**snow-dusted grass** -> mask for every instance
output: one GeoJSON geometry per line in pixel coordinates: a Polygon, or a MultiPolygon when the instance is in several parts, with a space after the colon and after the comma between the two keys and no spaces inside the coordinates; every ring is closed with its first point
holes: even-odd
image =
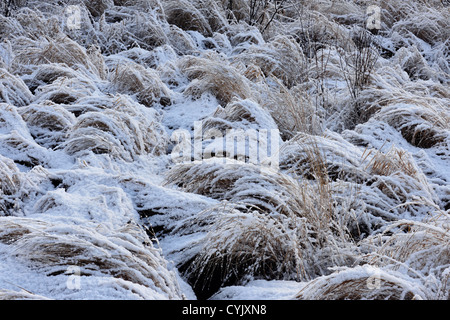
{"type": "MultiPolygon", "coordinates": [[[[71,28],[68,7],[73,1],[19,1],[7,18],[0,13],[0,237],[0,299],[368,299],[449,299],[450,111],[448,44],[449,7],[442,1],[381,1],[381,30],[372,33],[365,29],[367,1],[263,1],[107,0],[78,2],[80,28],[71,28]],[[246,151],[230,152],[225,136],[231,130],[272,130],[279,145],[279,168],[268,168],[250,160],[246,151]],[[202,150],[215,150],[192,162],[174,163],[171,153],[178,143],[169,136],[178,129],[197,135],[193,122],[202,123],[202,150]]],[[[267,145],[263,134],[249,137],[249,145],[267,145]]]]}

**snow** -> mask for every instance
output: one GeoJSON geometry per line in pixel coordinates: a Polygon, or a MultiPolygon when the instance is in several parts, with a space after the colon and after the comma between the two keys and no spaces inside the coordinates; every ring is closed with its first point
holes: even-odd
{"type": "Polygon", "coordinates": [[[274,3],[269,1],[265,10],[246,0],[234,1],[231,9],[225,1],[176,0],[79,2],[74,8],[80,28],[69,28],[67,1],[21,1],[7,18],[0,7],[0,231],[0,297],[22,299],[157,299],[268,300],[355,298],[449,299],[450,111],[448,45],[449,10],[439,1],[416,2],[392,1],[381,3],[382,28],[365,48],[355,40],[363,33],[365,1],[302,3],[301,7],[287,5],[268,26],[274,3]],[[361,72],[358,59],[373,51],[377,59],[363,87],[352,88],[361,72]],[[172,153],[184,146],[174,138],[181,132],[189,149],[180,160],[172,153]],[[270,165],[261,161],[265,146],[272,157],[270,165]],[[375,289],[368,280],[382,281],[375,289]]]}

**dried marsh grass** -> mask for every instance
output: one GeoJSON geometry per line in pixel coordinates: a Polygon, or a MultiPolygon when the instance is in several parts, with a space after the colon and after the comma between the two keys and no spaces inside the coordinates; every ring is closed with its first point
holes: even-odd
{"type": "Polygon", "coordinates": [[[195,291],[200,293],[200,298],[204,298],[213,293],[222,285],[241,283],[253,277],[269,279],[301,279],[307,276],[305,263],[302,259],[302,250],[308,246],[307,237],[307,227],[298,222],[298,229],[293,233],[288,222],[256,212],[250,212],[243,213],[233,208],[233,204],[223,204],[202,212],[184,226],[175,232],[185,232],[194,226],[207,226],[208,233],[201,241],[191,245],[198,253],[192,257],[192,261],[186,261],[180,267],[186,274],[195,291]],[[299,234],[304,233],[300,240],[299,234]]]}
{"type": "Polygon", "coordinates": [[[302,48],[299,45],[292,37],[282,36],[278,36],[270,42],[265,45],[253,45],[239,55],[238,55],[236,59],[248,65],[254,65],[258,66],[266,77],[273,76],[283,82],[283,84],[289,88],[305,79],[305,71],[306,63],[302,48]]]}
{"type": "Polygon", "coordinates": [[[51,103],[37,104],[30,105],[19,110],[19,112],[24,120],[26,122],[31,134],[37,143],[47,148],[55,148],[65,141],[67,132],[72,128],[76,120],[74,115],[63,107],[50,102],[51,103]]]}
{"type": "Polygon", "coordinates": [[[11,269],[12,282],[0,290],[0,299],[31,299],[84,297],[178,299],[191,289],[177,284],[176,267],[200,299],[207,299],[224,286],[236,286],[231,290],[239,296],[239,287],[254,279],[306,281],[296,299],[449,299],[450,270],[448,198],[449,118],[448,8],[440,1],[381,1],[381,30],[365,29],[367,1],[122,0],[48,1],[18,1],[6,17],[0,14],[0,85],[0,269],[19,267],[29,273],[25,276],[11,269]],[[203,121],[203,136],[201,161],[172,164],[166,130],[190,129],[193,121],[203,121]],[[279,171],[251,159],[256,148],[272,146],[282,142],[279,171]],[[59,280],[68,275],[68,266],[79,266],[87,291],[67,292],[59,280]],[[66,5],[73,3],[81,10],[81,28],[70,29],[66,5]],[[225,132],[247,145],[231,153],[225,132]],[[20,291],[24,277],[35,288],[20,291]],[[280,130],[267,140],[262,130],[280,130]],[[162,254],[174,261],[169,265],[162,254]]]}
{"type": "MultiPolygon", "coordinates": [[[[43,38],[56,38],[62,35],[61,25],[59,19],[54,16],[46,16],[42,11],[27,7],[25,3],[25,6],[16,13],[15,17],[22,27],[24,31],[23,35],[31,39],[36,40],[43,38]]],[[[60,10],[55,10],[59,13],[60,10]]]]}
{"type": "Polygon", "coordinates": [[[271,170],[261,170],[258,166],[243,163],[229,164],[220,163],[217,159],[209,159],[201,163],[183,164],[175,166],[168,174],[166,179],[169,183],[177,185],[185,191],[205,195],[216,199],[249,204],[253,210],[258,210],[267,214],[278,213],[288,216],[308,217],[311,222],[319,224],[332,219],[331,203],[325,192],[327,186],[318,186],[325,188],[323,193],[314,194],[314,185],[301,184],[285,174],[271,170]]]}
{"type": "Polygon", "coordinates": [[[429,6],[421,5],[416,10],[412,10],[408,12],[406,17],[403,19],[394,23],[391,30],[403,34],[407,37],[412,34],[418,38],[430,44],[434,44],[447,41],[449,36],[449,25],[448,16],[450,13],[448,8],[434,8],[429,6]]]}
{"type": "Polygon", "coordinates": [[[212,116],[206,118],[202,123],[203,130],[215,129],[224,133],[228,130],[233,129],[255,129],[276,130],[277,126],[268,111],[263,108],[253,101],[248,99],[244,100],[234,99],[223,108],[219,106],[212,116]]]}
{"type": "Polygon", "coordinates": [[[39,87],[51,84],[59,78],[65,78],[67,79],[78,78],[81,76],[79,72],[77,72],[68,66],[64,64],[56,63],[50,64],[42,64],[36,67],[32,74],[24,80],[25,82],[32,92],[35,92],[39,87]]]}
{"type": "Polygon", "coordinates": [[[26,136],[24,137],[18,130],[13,130],[7,135],[0,136],[0,144],[4,151],[8,153],[8,157],[27,167],[33,167],[37,165],[44,165],[48,164],[49,159],[48,150],[36,143],[33,139],[26,136]]]}
{"type": "Polygon", "coordinates": [[[170,91],[167,87],[161,80],[157,72],[149,68],[145,68],[138,64],[129,62],[129,63],[117,65],[111,72],[110,76],[111,78],[111,83],[118,93],[136,95],[137,100],[141,103],[149,107],[153,106],[155,103],[159,103],[162,97],[167,98],[171,96],[170,91]]]}
{"type": "Polygon", "coordinates": [[[176,52],[181,55],[190,55],[196,52],[197,47],[193,39],[183,30],[175,25],[169,25],[167,32],[166,30],[169,44],[173,47],[176,52]]]}
{"type": "Polygon", "coordinates": [[[3,196],[10,196],[15,194],[19,191],[21,183],[21,175],[19,170],[16,166],[13,161],[0,155],[0,191],[3,196]]]}
{"type": "Polygon", "coordinates": [[[363,261],[380,266],[387,269],[391,269],[408,275],[420,283],[426,290],[426,295],[421,295],[425,299],[449,299],[449,294],[448,289],[450,278],[449,280],[448,271],[450,267],[449,234],[449,214],[441,210],[435,205],[425,199],[418,201],[434,207],[435,216],[431,218],[426,219],[422,222],[411,220],[399,220],[388,225],[383,231],[382,235],[374,235],[364,240],[361,246],[369,248],[370,253],[362,257],[363,261]]]}
{"type": "Polygon", "coordinates": [[[49,300],[48,298],[38,295],[32,293],[24,290],[23,288],[22,291],[17,291],[2,289],[0,289],[0,300],[49,300]]]}
{"type": "Polygon", "coordinates": [[[311,134],[320,134],[322,130],[320,122],[319,113],[307,92],[309,91],[301,85],[289,89],[276,79],[271,79],[264,82],[258,90],[261,94],[259,99],[262,106],[269,110],[280,131],[284,141],[292,139],[297,133],[301,132],[311,134]],[[275,83],[273,86],[268,83],[275,83]]]}
{"type": "Polygon", "coordinates": [[[365,163],[365,168],[371,177],[366,183],[376,195],[374,199],[366,198],[367,202],[385,212],[380,215],[390,220],[388,217],[393,214],[397,218],[410,215],[423,217],[427,216],[434,211],[433,207],[430,203],[439,203],[438,197],[423,172],[416,163],[411,154],[402,149],[393,147],[384,153],[372,150],[366,150],[363,156],[365,163]],[[429,204],[417,203],[417,199],[428,199],[429,204]]]}
{"type": "Polygon", "coordinates": [[[171,24],[175,25],[183,30],[187,31],[189,30],[196,31],[206,36],[212,35],[213,31],[206,16],[202,14],[201,9],[195,7],[196,2],[192,2],[183,0],[172,0],[168,1],[164,1],[163,5],[167,20],[171,24]]]}
{"type": "Polygon", "coordinates": [[[143,154],[152,154],[159,155],[165,152],[167,141],[168,141],[164,131],[161,127],[156,113],[149,110],[141,110],[145,107],[119,96],[116,101],[113,109],[108,109],[101,111],[93,111],[87,112],[77,118],[77,121],[69,132],[67,141],[64,147],[69,154],[75,154],[80,152],[91,151],[95,153],[105,153],[109,154],[115,158],[120,158],[127,161],[132,161],[137,156],[143,154]]]}
{"type": "Polygon", "coordinates": [[[358,267],[345,269],[324,277],[320,277],[310,282],[297,294],[296,298],[300,300],[410,300],[421,299],[425,296],[423,288],[412,281],[404,278],[402,275],[369,266],[358,267]]]}
{"type": "Polygon", "coordinates": [[[374,118],[381,119],[397,129],[408,142],[413,145],[420,148],[430,148],[443,142],[449,130],[450,119],[448,112],[438,104],[428,104],[424,101],[418,104],[414,103],[395,103],[382,109],[374,118]]]}
{"type": "Polygon", "coordinates": [[[183,225],[172,232],[182,234],[192,228],[206,228],[207,236],[195,244],[198,252],[192,259],[181,263],[185,268],[189,266],[189,276],[200,294],[208,293],[210,283],[214,286],[245,281],[250,278],[257,277],[283,279],[311,279],[326,272],[327,267],[333,265],[347,265],[352,259],[352,247],[347,226],[350,222],[335,215],[330,185],[300,183],[279,172],[261,172],[253,166],[244,164],[222,165],[207,161],[200,164],[180,165],[171,170],[166,180],[179,186],[186,192],[193,192],[229,202],[230,209],[226,203],[186,220],[183,225]],[[243,263],[233,266],[240,258],[243,263]]]}
{"type": "Polygon", "coordinates": [[[12,44],[15,55],[13,63],[13,68],[14,72],[24,73],[22,74],[30,73],[31,66],[43,64],[56,63],[64,64],[76,70],[80,69],[97,77],[101,76],[98,68],[90,59],[85,48],[81,47],[78,43],[65,36],[61,35],[55,39],[45,38],[41,38],[38,40],[32,40],[25,37],[21,37],[14,39],[12,44]]]}
{"type": "Polygon", "coordinates": [[[252,91],[247,79],[241,75],[239,71],[227,62],[216,55],[207,55],[203,57],[185,57],[179,60],[179,67],[182,73],[186,75],[191,82],[184,91],[183,95],[198,98],[205,92],[210,92],[215,95],[220,102],[224,104],[231,102],[234,98],[247,99],[252,99],[252,91]]]}
{"type": "Polygon", "coordinates": [[[27,105],[34,99],[33,95],[28,88],[22,79],[19,78],[8,72],[6,69],[0,68],[0,103],[7,103],[19,107],[27,105]]]}
{"type": "Polygon", "coordinates": [[[338,180],[351,181],[358,183],[365,181],[369,177],[362,166],[363,155],[363,151],[344,140],[337,137],[329,136],[325,135],[324,137],[316,136],[300,133],[284,144],[281,151],[280,167],[284,170],[297,176],[309,179],[320,179],[325,175],[330,179],[334,181],[338,180]]]}
{"type": "Polygon", "coordinates": [[[36,89],[35,94],[36,98],[33,102],[40,103],[47,101],[51,101],[56,104],[65,105],[69,105],[76,102],[80,99],[96,94],[98,90],[96,83],[85,77],[69,78],[70,79],[64,78],[58,78],[50,84],[42,86],[36,89]]]}
{"type": "Polygon", "coordinates": [[[29,218],[2,218],[0,226],[0,241],[9,246],[17,259],[30,265],[48,276],[55,276],[65,273],[68,267],[75,265],[81,268],[81,276],[109,276],[134,284],[141,285],[161,294],[168,299],[180,299],[182,295],[174,274],[167,270],[167,263],[161,255],[159,250],[153,247],[152,243],[142,228],[133,223],[128,224],[117,230],[107,230],[97,229],[91,226],[60,225],[29,218]]]}

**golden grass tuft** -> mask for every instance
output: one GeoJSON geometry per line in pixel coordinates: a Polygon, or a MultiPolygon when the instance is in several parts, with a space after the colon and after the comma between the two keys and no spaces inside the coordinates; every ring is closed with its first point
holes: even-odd
{"type": "Polygon", "coordinates": [[[48,276],[54,276],[65,273],[68,267],[76,265],[81,268],[81,276],[106,275],[152,289],[163,294],[169,299],[178,299],[182,296],[174,274],[168,271],[166,263],[159,250],[153,247],[152,243],[143,229],[136,224],[132,222],[116,230],[111,230],[87,224],[82,226],[44,222],[37,219],[25,218],[10,218],[2,218],[0,225],[0,242],[9,245],[17,260],[28,264],[48,276]]]}
{"type": "Polygon", "coordinates": [[[171,24],[175,25],[180,28],[186,31],[190,30],[197,31],[203,35],[208,36],[212,35],[213,31],[207,19],[200,9],[196,8],[194,3],[190,1],[182,0],[171,0],[169,1],[164,1],[163,5],[166,16],[167,21],[171,24]]]}
{"type": "Polygon", "coordinates": [[[179,60],[179,67],[182,73],[186,75],[191,82],[183,93],[186,96],[196,98],[200,97],[204,92],[209,92],[216,96],[221,103],[225,105],[230,102],[235,98],[245,99],[252,98],[252,91],[247,79],[241,75],[239,71],[227,62],[215,54],[208,53],[201,57],[196,57],[188,56],[184,57],[179,60]]]}
{"type": "Polygon", "coordinates": [[[423,299],[425,295],[423,289],[410,280],[401,279],[401,275],[367,265],[362,267],[349,268],[335,272],[327,276],[317,278],[311,281],[296,295],[296,299],[303,300],[404,300],[423,299]]]}
{"type": "Polygon", "coordinates": [[[333,181],[339,180],[350,181],[357,183],[361,183],[367,180],[369,177],[362,166],[362,160],[363,152],[359,149],[336,135],[313,136],[303,133],[299,133],[281,147],[280,153],[281,157],[280,162],[280,168],[299,177],[308,179],[319,180],[326,177],[333,181]]]}
{"type": "Polygon", "coordinates": [[[128,62],[129,63],[117,65],[111,72],[111,82],[113,86],[119,93],[135,95],[138,101],[148,107],[150,107],[159,102],[162,97],[170,97],[170,92],[166,85],[161,80],[157,72],[151,69],[142,66],[136,63],[128,62]]]}
{"type": "Polygon", "coordinates": [[[236,57],[237,61],[241,61],[247,65],[254,65],[258,66],[266,77],[273,76],[282,81],[285,86],[289,88],[302,81],[305,77],[306,62],[302,49],[296,41],[292,37],[282,36],[278,36],[266,45],[253,45],[236,57]]]}
{"type": "Polygon", "coordinates": [[[109,154],[114,158],[120,158],[127,161],[132,161],[138,156],[144,154],[151,154],[160,155],[166,152],[167,138],[160,124],[156,113],[150,110],[143,110],[144,107],[124,98],[123,96],[117,96],[113,109],[108,109],[101,111],[90,111],[83,114],[77,118],[77,121],[68,133],[68,139],[65,145],[65,150],[70,154],[76,154],[80,152],[91,151],[95,153],[101,154],[105,153],[109,154]]]}
{"type": "Polygon", "coordinates": [[[2,196],[10,196],[16,194],[19,190],[21,185],[20,172],[13,161],[8,158],[4,157],[0,154],[0,192],[2,196]]]}
{"type": "Polygon", "coordinates": [[[55,148],[65,141],[67,132],[71,129],[75,122],[75,116],[65,108],[48,101],[37,105],[30,105],[19,110],[19,113],[27,124],[31,134],[37,143],[48,148],[55,148]]]}
{"type": "Polygon", "coordinates": [[[0,68],[0,103],[7,103],[19,107],[27,105],[31,102],[34,97],[22,79],[8,72],[6,69],[0,68]]]}
{"type": "Polygon", "coordinates": [[[29,66],[54,63],[59,63],[67,65],[75,70],[80,69],[95,76],[100,78],[102,74],[90,58],[85,48],[81,47],[78,43],[63,35],[60,35],[54,39],[43,37],[38,40],[34,40],[24,37],[19,37],[13,40],[12,44],[15,55],[13,63],[13,68],[14,72],[18,72],[24,74],[30,73],[29,66]]]}

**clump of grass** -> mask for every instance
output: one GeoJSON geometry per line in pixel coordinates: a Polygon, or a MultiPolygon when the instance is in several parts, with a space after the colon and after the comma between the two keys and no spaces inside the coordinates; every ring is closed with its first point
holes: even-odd
{"type": "Polygon", "coordinates": [[[136,224],[132,222],[116,230],[95,227],[88,224],[82,226],[66,224],[51,223],[29,218],[3,217],[0,226],[0,241],[9,246],[18,260],[29,264],[33,268],[49,276],[64,274],[69,266],[80,266],[80,276],[110,276],[114,278],[123,280],[127,283],[143,286],[156,292],[160,292],[169,299],[180,299],[182,296],[174,274],[167,270],[167,265],[159,250],[153,247],[152,243],[143,229],[136,224]]]}
{"type": "Polygon", "coordinates": [[[75,116],[63,107],[50,102],[40,104],[27,106],[19,110],[22,117],[27,124],[31,134],[37,143],[47,148],[55,148],[65,141],[67,132],[71,129],[75,122],[75,116]]]}
{"type": "Polygon", "coordinates": [[[32,66],[53,63],[59,63],[64,64],[76,70],[79,69],[98,77],[102,76],[101,75],[98,68],[90,59],[85,48],[81,47],[78,43],[63,35],[60,35],[53,39],[49,38],[41,38],[38,40],[34,40],[24,37],[19,37],[13,40],[13,47],[15,54],[13,65],[14,72],[18,72],[25,74],[32,72],[32,66]]]}
{"type": "Polygon", "coordinates": [[[18,192],[21,184],[20,177],[20,172],[16,166],[13,161],[0,155],[0,191],[2,195],[11,196],[18,192]]]}
{"type": "Polygon", "coordinates": [[[302,260],[302,250],[307,250],[308,242],[304,243],[300,239],[307,240],[307,227],[298,222],[298,228],[295,233],[290,227],[288,222],[253,211],[243,212],[238,210],[231,204],[223,204],[205,211],[186,222],[190,223],[174,232],[184,232],[194,226],[210,230],[204,238],[190,246],[198,253],[180,265],[180,270],[184,271],[188,279],[191,283],[199,298],[206,298],[222,286],[244,282],[254,277],[269,279],[301,279],[308,276],[306,262],[302,260]]]}
{"type": "Polygon", "coordinates": [[[398,219],[404,215],[408,216],[412,215],[417,216],[428,216],[432,207],[423,204],[419,205],[415,200],[425,198],[432,202],[438,202],[438,198],[421,169],[418,167],[411,154],[402,149],[393,147],[384,153],[378,151],[370,150],[366,150],[364,157],[366,164],[365,170],[370,173],[371,177],[365,184],[370,188],[372,196],[365,194],[361,195],[370,206],[375,209],[374,214],[380,216],[384,216],[387,220],[398,219]]]}
{"type": "Polygon", "coordinates": [[[182,73],[186,75],[191,82],[182,93],[186,96],[195,98],[201,96],[201,94],[208,91],[215,95],[220,102],[225,105],[231,102],[234,98],[245,99],[252,99],[252,91],[247,79],[239,73],[237,69],[216,55],[209,54],[202,57],[185,57],[179,60],[179,67],[182,73]]]}
{"type": "Polygon", "coordinates": [[[50,64],[44,64],[38,65],[35,69],[32,74],[25,78],[24,82],[25,82],[32,92],[34,92],[40,87],[45,86],[51,84],[59,78],[71,79],[76,78],[80,78],[80,74],[68,66],[64,64],[56,63],[50,64]]]}
{"type": "Polygon", "coordinates": [[[161,80],[157,72],[151,69],[142,66],[136,63],[128,62],[129,63],[117,65],[112,71],[110,80],[115,90],[120,93],[125,94],[135,95],[137,100],[142,104],[150,107],[159,102],[163,97],[166,98],[170,97],[170,92],[166,85],[161,80]]]}
{"type": "Polygon", "coordinates": [[[8,72],[6,69],[0,68],[0,103],[7,103],[19,107],[24,106],[30,104],[34,97],[22,79],[19,78],[8,72]]]}
{"type": "Polygon", "coordinates": [[[300,300],[402,300],[423,299],[425,296],[423,288],[401,274],[381,269],[367,265],[353,268],[347,268],[333,273],[327,276],[317,278],[310,282],[297,294],[296,298],[300,300]]]}
{"type": "Polygon", "coordinates": [[[448,271],[450,267],[450,249],[449,224],[450,218],[447,212],[441,210],[433,203],[425,199],[417,199],[415,202],[434,207],[434,216],[421,221],[409,220],[405,219],[393,222],[386,227],[381,234],[370,236],[362,242],[362,246],[369,253],[362,257],[363,261],[408,275],[423,285],[426,290],[426,296],[422,295],[423,298],[434,299],[449,299],[449,293],[448,288],[450,280],[448,271]]]}
{"type": "Polygon", "coordinates": [[[18,112],[18,108],[7,104],[0,104],[0,129],[2,133],[0,136],[0,144],[5,153],[11,159],[27,166],[33,166],[41,163],[41,164],[46,162],[46,149],[37,144],[32,137],[26,124],[21,116],[18,112]]]}
{"type": "Polygon", "coordinates": [[[221,131],[224,135],[227,129],[264,129],[269,130],[278,128],[268,111],[253,101],[248,99],[244,100],[234,99],[229,103],[224,108],[220,107],[210,116],[203,120],[202,126],[204,130],[215,129],[221,131]]]}
{"type": "Polygon", "coordinates": [[[376,116],[377,119],[382,119],[401,132],[402,136],[410,143],[415,146],[421,148],[430,148],[444,142],[449,125],[450,116],[437,105],[427,104],[397,103],[393,103],[380,111],[376,116]]]}
{"type": "Polygon", "coordinates": [[[106,153],[115,158],[120,158],[130,162],[137,156],[143,154],[152,154],[159,155],[165,152],[167,142],[167,138],[158,121],[158,117],[154,111],[145,109],[142,105],[137,104],[121,96],[117,96],[113,109],[108,109],[101,111],[93,111],[87,112],[77,118],[77,121],[68,133],[68,139],[64,146],[65,150],[70,154],[75,154],[80,152],[91,151],[95,153],[106,153]]]}
{"type": "Polygon", "coordinates": [[[253,45],[236,57],[237,60],[243,62],[247,65],[252,64],[258,66],[266,77],[274,76],[281,81],[286,87],[290,88],[305,79],[305,71],[306,63],[302,48],[299,45],[292,37],[282,36],[278,36],[266,45],[253,45]]]}
{"type": "Polygon", "coordinates": [[[17,291],[2,289],[0,289],[0,300],[48,300],[48,298],[38,295],[32,293],[23,289],[21,290],[23,291],[17,291]]]}
{"type": "Polygon", "coordinates": [[[175,25],[169,25],[167,32],[168,41],[171,46],[178,54],[183,55],[189,55],[193,54],[196,50],[196,45],[193,39],[189,35],[189,34],[180,28],[175,25]]]}
{"type": "Polygon", "coordinates": [[[195,243],[196,254],[180,262],[181,268],[189,268],[188,274],[198,294],[210,294],[210,285],[215,289],[225,284],[240,283],[254,277],[284,279],[310,279],[326,272],[326,267],[333,264],[346,265],[352,260],[352,246],[347,226],[349,222],[335,215],[331,186],[325,177],[316,183],[300,183],[279,172],[261,171],[255,166],[241,163],[222,165],[209,160],[199,164],[187,164],[179,165],[172,169],[167,178],[169,182],[177,185],[187,192],[193,192],[229,202],[232,210],[219,206],[184,221],[181,227],[172,232],[183,234],[183,230],[195,228],[205,229],[208,235],[195,243]],[[238,260],[245,261],[235,266],[238,260]]]}
{"type": "Polygon", "coordinates": [[[212,35],[213,31],[207,19],[203,13],[199,9],[195,7],[195,3],[183,0],[172,0],[164,2],[164,10],[168,22],[186,31],[190,30],[197,31],[203,35],[208,36],[212,35]]]}
{"type": "Polygon", "coordinates": [[[363,151],[335,135],[316,136],[300,133],[284,144],[280,152],[282,156],[280,160],[280,165],[282,169],[296,176],[314,180],[319,179],[325,175],[329,178],[334,181],[338,180],[351,181],[358,183],[366,181],[369,177],[362,166],[362,161],[363,151]]]}

